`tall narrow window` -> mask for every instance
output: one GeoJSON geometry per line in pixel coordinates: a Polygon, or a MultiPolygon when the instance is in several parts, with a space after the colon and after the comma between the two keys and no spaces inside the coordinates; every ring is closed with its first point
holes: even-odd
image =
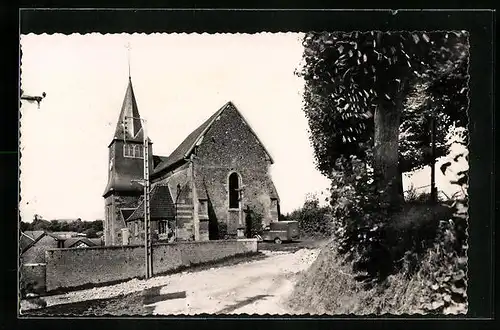
{"type": "Polygon", "coordinates": [[[136,154],[135,154],[137,158],[143,158],[143,145],[137,145],[136,154]]]}
{"type": "Polygon", "coordinates": [[[240,193],[239,184],[239,177],[237,173],[232,173],[229,177],[229,208],[234,209],[238,209],[239,207],[239,197],[240,193]]]}

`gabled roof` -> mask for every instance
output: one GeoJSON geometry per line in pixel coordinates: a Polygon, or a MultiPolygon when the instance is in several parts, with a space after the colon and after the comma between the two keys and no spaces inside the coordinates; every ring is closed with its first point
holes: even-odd
{"type": "Polygon", "coordinates": [[[55,231],[46,233],[53,237],[59,239],[66,239],[66,237],[74,237],[79,236],[79,234],[78,232],[70,231],[55,231]]]}
{"type": "Polygon", "coordinates": [[[128,141],[133,141],[142,143],[144,138],[143,133],[143,129],[133,88],[130,76],[129,81],[118,120],[113,139],[125,139],[128,141]]]}
{"type": "Polygon", "coordinates": [[[95,246],[99,246],[103,245],[104,242],[102,238],[89,238],[89,242],[90,240],[95,246]]]}
{"type": "Polygon", "coordinates": [[[38,230],[36,231],[24,231],[22,234],[23,236],[27,236],[29,239],[34,240],[35,240],[44,234],[44,231],[42,230],[38,230]]]}
{"type": "Polygon", "coordinates": [[[273,164],[273,160],[270,154],[260,140],[255,132],[231,101],[229,101],[202,124],[187,136],[185,140],[167,157],[167,160],[159,164],[154,170],[153,174],[156,174],[162,171],[174,169],[191,155],[197,143],[211,127],[217,118],[225,111],[229,109],[234,109],[253,133],[257,140],[264,149],[273,164]]]}
{"type": "Polygon", "coordinates": [[[46,234],[45,231],[24,231],[26,232],[21,232],[21,236],[19,245],[21,249],[21,253],[23,253],[33,246],[37,242],[46,234]]]}
{"type": "MultiPolygon", "coordinates": [[[[150,196],[150,219],[155,220],[162,219],[166,219],[166,220],[175,218],[175,207],[168,185],[156,185],[152,190],[150,196]]],[[[142,200],[138,207],[126,221],[144,219],[144,204],[142,200]]]]}
{"type": "Polygon", "coordinates": [[[87,238],[83,237],[76,237],[74,238],[70,238],[65,240],[64,243],[64,248],[70,248],[82,242],[88,246],[95,246],[96,244],[87,238]]]}

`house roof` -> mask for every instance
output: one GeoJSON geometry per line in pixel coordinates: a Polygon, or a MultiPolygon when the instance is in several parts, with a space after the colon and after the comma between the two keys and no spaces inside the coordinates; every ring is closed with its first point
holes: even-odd
{"type": "Polygon", "coordinates": [[[181,144],[168,156],[166,160],[156,166],[153,175],[166,170],[170,170],[175,168],[191,155],[197,143],[210,128],[217,118],[225,111],[229,109],[234,109],[253,133],[268,155],[273,164],[273,159],[256,134],[245,119],[232,102],[229,101],[202,124],[189,134],[181,144]]]}
{"type": "Polygon", "coordinates": [[[64,241],[64,248],[70,248],[80,243],[81,242],[87,245],[88,246],[93,246],[97,245],[89,239],[84,237],[76,237],[74,238],[69,238],[64,241]]]}
{"type": "Polygon", "coordinates": [[[21,249],[21,253],[23,253],[26,251],[37,242],[46,234],[45,231],[24,231],[26,232],[21,232],[21,236],[19,244],[21,249]]]}
{"type": "Polygon", "coordinates": [[[92,242],[95,246],[99,246],[103,245],[103,239],[101,238],[89,238],[88,240],[92,242]]]}
{"type": "Polygon", "coordinates": [[[68,231],[54,231],[46,234],[50,234],[52,237],[60,239],[65,239],[66,235],[67,236],[73,237],[78,236],[79,233],[78,232],[68,231]]]}
{"type": "MultiPolygon", "coordinates": [[[[175,207],[168,185],[157,185],[152,189],[150,199],[150,219],[154,220],[161,219],[175,219],[175,207]]],[[[142,200],[138,207],[126,221],[142,219],[144,218],[144,204],[142,200]]]]}
{"type": "Polygon", "coordinates": [[[26,231],[22,233],[23,235],[28,236],[31,240],[35,240],[44,234],[44,232],[43,230],[40,230],[36,231],[26,231]]]}
{"type": "Polygon", "coordinates": [[[132,84],[131,78],[129,77],[128,85],[122,105],[121,110],[115,131],[113,139],[124,139],[129,141],[133,141],[142,143],[144,138],[143,133],[143,129],[142,125],[135,95],[132,84]]]}

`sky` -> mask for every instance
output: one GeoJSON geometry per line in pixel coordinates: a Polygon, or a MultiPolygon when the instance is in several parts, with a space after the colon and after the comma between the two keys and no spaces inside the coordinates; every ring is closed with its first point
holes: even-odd
{"type": "Polygon", "coordinates": [[[36,104],[23,102],[20,121],[21,139],[21,190],[20,211],[22,221],[31,221],[36,213],[47,219],[79,218],[91,221],[104,218],[104,200],[102,196],[107,181],[108,169],[108,145],[111,141],[127,86],[129,61],[133,85],[141,117],[147,120],[148,133],[153,142],[154,155],[168,156],[187,135],[228,101],[232,101],[242,113],[274,158],[275,164],[271,166],[271,174],[280,195],[282,212],[286,213],[302,206],[307,194],[325,192],[330,182],[315,169],[313,151],[309,141],[307,121],[302,110],[303,80],[293,74],[300,63],[302,54],[301,35],[295,33],[277,34],[263,33],[250,35],[236,34],[109,34],[23,35],[20,40],[23,53],[21,68],[21,83],[25,94],[36,95],[47,93],[38,110],[36,104]]]}

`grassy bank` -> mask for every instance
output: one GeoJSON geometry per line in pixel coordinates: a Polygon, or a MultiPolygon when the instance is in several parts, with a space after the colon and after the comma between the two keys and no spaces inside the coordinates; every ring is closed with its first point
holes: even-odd
{"type": "Polygon", "coordinates": [[[452,220],[439,222],[439,219],[452,219],[451,214],[439,206],[438,213],[422,204],[409,205],[393,222],[387,232],[392,236],[386,256],[393,260],[391,273],[368,286],[361,279],[365,274],[354,270],[353,263],[348,254],[340,255],[338,243],[332,239],[323,249],[309,270],[301,275],[288,302],[289,307],[298,313],[338,315],[343,314],[370,315],[391,314],[426,314],[430,313],[461,314],[467,312],[466,289],[466,274],[467,258],[460,253],[461,248],[456,248],[457,236],[462,230],[452,220]]]}

